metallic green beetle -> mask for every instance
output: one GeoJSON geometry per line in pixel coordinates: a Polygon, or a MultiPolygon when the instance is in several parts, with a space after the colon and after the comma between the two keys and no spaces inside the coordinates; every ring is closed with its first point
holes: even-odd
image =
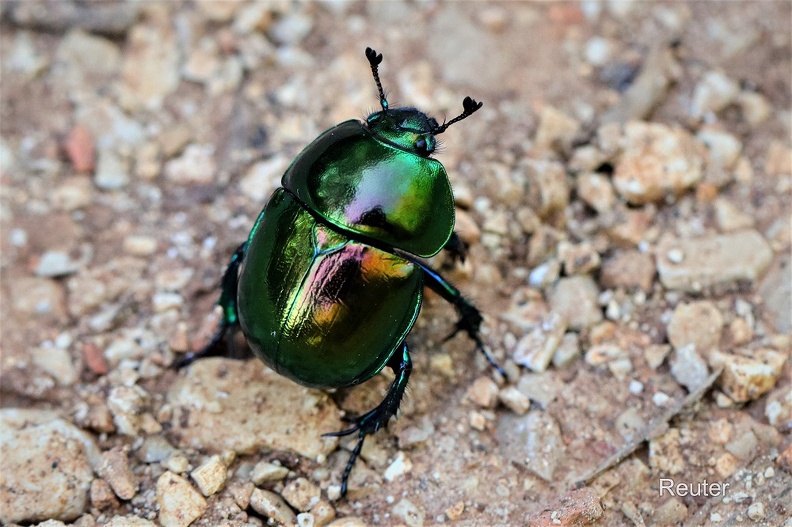
{"type": "Polygon", "coordinates": [[[405,340],[420,310],[423,286],[428,286],[454,305],[461,316],[449,338],[464,330],[499,371],[480,339],[481,313],[450,284],[421,260],[445,248],[458,258],[464,258],[464,247],[454,231],[454,199],[443,164],[430,157],[436,146],[435,136],[479,109],[483,105],[466,96],[462,114],[442,125],[415,108],[389,108],[377,72],[383,56],[369,48],[365,49],[379,93],[382,110],[371,114],[364,123],[350,119],[323,133],[297,156],[282,178],[282,182],[260,214],[248,238],[234,254],[223,277],[220,301],[224,314],[217,334],[203,350],[185,356],[180,366],[214,353],[227,332],[239,324],[254,354],[275,371],[303,385],[322,388],[350,387],[370,379],[387,365],[397,375],[385,398],[376,408],[352,420],[352,428],[326,435],[340,436],[357,433],[359,438],[342,477],[341,494],[346,495],[348,477],[367,435],[377,432],[396,413],[413,366],[405,340]]]}

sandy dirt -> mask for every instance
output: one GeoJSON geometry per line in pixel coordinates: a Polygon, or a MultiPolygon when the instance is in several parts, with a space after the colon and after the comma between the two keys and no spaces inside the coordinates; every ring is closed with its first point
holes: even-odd
{"type": "Polygon", "coordinates": [[[790,385],[790,190],[792,186],[792,5],[788,2],[314,2],[33,2],[2,1],[0,103],[0,214],[2,446],[0,521],[5,524],[144,525],[366,525],[789,525],[792,508],[792,389],[790,385]],[[391,106],[415,106],[440,120],[458,115],[467,94],[485,103],[483,109],[444,133],[439,154],[456,193],[458,231],[470,247],[464,264],[440,255],[432,260],[484,313],[483,339],[508,375],[498,376],[464,335],[443,342],[456,320],[453,308],[429,291],[409,339],[415,368],[398,419],[368,441],[342,500],[337,487],[353,441],[320,438],[344,425],[339,417],[364,412],[378,403],[393,377],[385,373],[354,389],[319,393],[280,379],[256,360],[208,359],[177,372],[173,361],[206,343],[218,320],[213,308],[223,267],[249,230],[291,159],[324,129],[378,109],[377,94],[363,50],[369,45],[385,55],[380,72],[391,106]],[[623,450],[626,458],[581,484],[599,466],[623,450]]]}

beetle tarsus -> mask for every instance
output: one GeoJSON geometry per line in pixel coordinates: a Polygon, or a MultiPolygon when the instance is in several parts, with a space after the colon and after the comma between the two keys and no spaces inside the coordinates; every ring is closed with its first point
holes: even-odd
{"type": "Polygon", "coordinates": [[[480,328],[483,318],[479,310],[467,301],[464,297],[460,296],[455,306],[460,317],[451,333],[445,337],[444,341],[451,340],[458,332],[465,332],[468,336],[476,345],[476,349],[482,353],[490,365],[503,376],[506,377],[506,373],[500,365],[494,359],[480,337],[480,328]]]}
{"type": "Polygon", "coordinates": [[[452,260],[452,264],[458,262],[464,263],[466,259],[468,246],[459,236],[457,232],[453,231],[451,236],[442,249],[447,250],[452,260]]]}
{"type": "Polygon", "coordinates": [[[365,437],[366,436],[362,434],[356,445],[352,451],[349,459],[342,475],[342,482],[340,490],[340,493],[342,497],[346,496],[348,489],[348,479],[352,469],[362,449],[365,437]]]}
{"type": "Polygon", "coordinates": [[[362,415],[354,418],[344,418],[345,421],[353,423],[352,427],[344,430],[323,434],[328,437],[341,437],[357,433],[358,441],[351,454],[342,477],[341,492],[342,497],[346,495],[349,476],[362,448],[366,436],[373,434],[382,428],[386,428],[391,417],[395,416],[404,394],[412,367],[412,363],[406,343],[402,345],[402,355],[393,354],[387,365],[395,372],[396,377],[383,400],[377,407],[362,415]]]}

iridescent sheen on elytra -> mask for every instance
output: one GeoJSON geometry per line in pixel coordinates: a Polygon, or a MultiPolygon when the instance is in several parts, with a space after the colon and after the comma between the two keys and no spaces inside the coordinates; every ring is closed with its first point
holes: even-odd
{"type": "MultiPolygon", "coordinates": [[[[360,122],[351,119],[328,130],[311,143],[292,163],[284,175],[282,184],[306,206],[332,224],[349,232],[351,236],[360,235],[375,239],[385,244],[422,257],[428,257],[437,253],[451,236],[454,224],[454,207],[453,194],[445,169],[439,161],[409,152],[380,140],[360,122]]],[[[401,135],[412,135],[402,131],[401,135]]]]}
{"type": "Polygon", "coordinates": [[[246,254],[239,276],[237,305],[241,326],[254,353],[277,372],[307,386],[340,387],[361,383],[379,372],[410,331],[419,312],[422,297],[423,273],[413,262],[387,250],[392,247],[420,256],[433,256],[445,245],[454,228],[454,209],[452,192],[445,170],[439,162],[379,140],[362,122],[347,121],[323,133],[296,158],[283,176],[283,187],[274,193],[251,231],[246,254]]]}

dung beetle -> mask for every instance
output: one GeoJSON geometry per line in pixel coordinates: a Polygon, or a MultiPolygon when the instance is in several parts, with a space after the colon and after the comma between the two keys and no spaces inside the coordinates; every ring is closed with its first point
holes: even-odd
{"type": "Polygon", "coordinates": [[[480,336],[481,313],[457,289],[422,260],[447,249],[457,258],[464,259],[464,246],[454,231],[455,213],[452,190],[443,164],[431,157],[437,146],[436,136],[478,110],[483,104],[465,96],[462,114],[442,124],[413,107],[389,108],[377,71],[383,56],[368,47],[366,53],[378,91],[382,110],[370,114],[364,122],[349,120],[329,129],[312,142],[295,158],[282,177],[282,187],[276,190],[256,220],[247,240],[234,253],[222,279],[219,302],[224,314],[213,339],[199,352],[189,353],[177,365],[181,367],[198,358],[214,354],[228,332],[240,326],[253,353],[273,370],[303,385],[320,388],[345,388],[367,381],[388,365],[396,377],[380,405],[359,417],[345,419],[353,426],[327,436],[344,436],[356,433],[359,438],[342,476],[341,496],[346,494],[349,475],[367,436],[381,429],[396,414],[413,366],[405,340],[420,310],[425,285],[455,306],[460,318],[446,340],[463,330],[498,371],[503,372],[486,350],[480,336]]]}

